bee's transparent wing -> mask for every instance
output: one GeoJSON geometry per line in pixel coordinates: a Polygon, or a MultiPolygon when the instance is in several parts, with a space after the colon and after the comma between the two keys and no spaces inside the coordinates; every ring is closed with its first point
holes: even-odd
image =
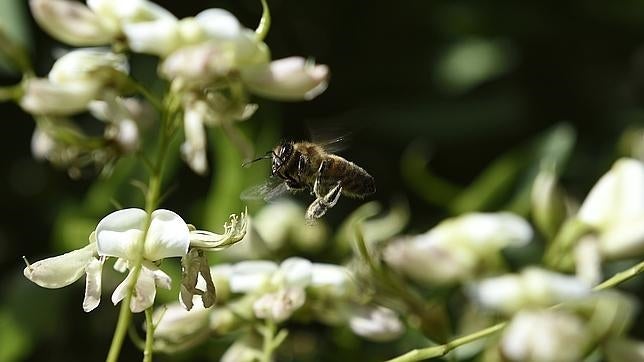
{"type": "Polygon", "coordinates": [[[351,140],[351,134],[346,132],[346,130],[341,131],[340,128],[325,126],[326,127],[310,125],[309,123],[309,132],[311,141],[323,147],[328,153],[338,153],[348,148],[351,140]]]}
{"type": "Polygon", "coordinates": [[[265,182],[258,185],[253,186],[245,190],[241,193],[240,198],[245,201],[254,200],[263,200],[267,202],[273,201],[278,198],[284,194],[288,191],[286,184],[281,180],[277,178],[270,178],[265,182]]]}

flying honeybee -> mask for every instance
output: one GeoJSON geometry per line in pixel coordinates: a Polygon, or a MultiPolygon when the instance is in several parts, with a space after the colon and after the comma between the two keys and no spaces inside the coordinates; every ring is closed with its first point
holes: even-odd
{"type": "Polygon", "coordinates": [[[335,205],[341,195],[353,198],[363,198],[375,193],[375,182],[373,177],[361,167],[331,152],[325,145],[312,142],[283,142],[263,156],[247,163],[270,158],[272,162],[271,169],[271,178],[267,182],[246,191],[241,195],[242,199],[253,199],[262,198],[266,200],[272,199],[287,191],[295,192],[305,190],[309,190],[316,198],[309,206],[305,215],[307,220],[312,221],[323,216],[327,210],[335,205]]]}

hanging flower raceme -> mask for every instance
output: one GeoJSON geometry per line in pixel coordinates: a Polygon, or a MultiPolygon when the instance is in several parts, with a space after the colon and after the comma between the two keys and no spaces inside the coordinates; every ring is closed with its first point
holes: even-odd
{"type": "MultiPolygon", "coordinates": [[[[241,220],[236,217],[231,217],[234,222],[226,225],[226,232],[221,235],[203,231],[192,230],[179,215],[171,211],[162,209],[154,211],[149,218],[144,210],[132,208],[114,212],[102,219],[95,230],[90,236],[90,245],[60,256],[45,259],[27,266],[24,271],[26,277],[42,287],[57,288],[67,286],[86,274],[86,289],[83,309],[88,312],[94,309],[99,304],[101,292],[101,272],[104,261],[109,257],[118,258],[114,268],[120,271],[130,270],[127,276],[112,293],[112,300],[115,305],[125,298],[132,287],[132,297],[130,301],[130,309],[134,312],[140,312],[152,306],[156,295],[156,287],[171,288],[171,278],[157,266],[163,259],[173,257],[185,257],[196,254],[201,255],[203,261],[207,263],[201,253],[205,250],[219,250],[241,240],[246,230],[246,215],[242,213],[241,220]]],[[[189,292],[194,294],[202,292],[192,288],[189,292]]],[[[189,276],[194,274],[183,272],[189,276]]]]}

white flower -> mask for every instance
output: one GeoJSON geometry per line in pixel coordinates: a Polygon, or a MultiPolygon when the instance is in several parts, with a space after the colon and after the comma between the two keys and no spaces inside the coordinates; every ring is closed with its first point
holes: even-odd
{"type": "Polygon", "coordinates": [[[33,15],[38,24],[45,30],[55,38],[68,44],[76,46],[99,45],[110,44],[118,33],[111,29],[103,23],[102,19],[87,7],[75,1],[61,0],[30,0],[29,4],[33,15]]]}
{"type": "Polygon", "coordinates": [[[353,332],[367,339],[380,342],[389,341],[399,338],[403,334],[405,329],[397,314],[391,309],[379,306],[361,308],[356,310],[349,320],[349,324],[353,332]]]}
{"type": "Polygon", "coordinates": [[[505,330],[501,342],[501,352],[508,361],[542,362],[546,361],[571,362],[583,360],[589,337],[586,333],[584,323],[577,317],[563,311],[547,310],[549,311],[523,311],[516,315],[505,330]]]}
{"type": "Polygon", "coordinates": [[[112,300],[115,305],[126,297],[130,284],[135,283],[133,296],[130,303],[130,307],[133,312],[140,312],[152,306],[156,293],[156,287],[170,288],[170,277],[151,262],[170,257],[181,257],[187,253],[190,242],[190,234],[186,223],[174,212],[167,210],[156,210],[152,213],[150,223],[146,233],[147,213],[140,209],[131,208],[117,211],[107,216],[100,221],[96,229],[97,249],[99,255],[121,258],[129,262],[137,261],[142,251],[143,264],[136,281],[132,281],[134,268],[129,264],[130,272],[126,278],[115,290],[112,296],[112,300]],[[141,240],[144,234],[146,240],[141,240]]]}
{"type": "Polygon", "coordinates": [[[181,154],[192,170],[201,175],[205,174],[208,169],[208,163],[206,153],[206,134],[204,120],[208,111],[207,106],[203,101],[196,100],[184,108],[184,125],[185,141],[181,146],[181,154]]]}
{"type": "Polygon", "coordinates": [[[241,293],[253,291],[261,288],[268,283],[272,274],[278,270],[278,266],[276,263],[269,261],[259,261],[245,261],[237,263],[233,265],[229,281],[231,291],[235,293],[241,293]]]}
{"type": "Polygon", "coordinates": [[[599,249],[604,258],[618,258],[639,255],[644,251],[644,164],[640,161],[633,159],[620,159],[614,165],[611,170],[600,179],[590,192],[580,209],[577,218],[595,228],[599,233],[599,249]]]}
{"type": "Polygon", "coordinates": [[[33,78],[26,81],[24,85],[24,94],[20,101],[20,106],[26,111],[32,114],[43,115],[68,115],[84,111],[91,100],[96,96],[95,92],[95,88],[88,88],[83,86],[71,85],[58,85],[46,79],[33,78]]]}
{"type": "Polygon", "coordinates": [[[34,157],[38,160],[44,160],[48,158],[50,154],[56,150],[57,144],[55,140],[45,131],[40,127],[36,127],[32,136],[31,143],[31,151],[34,157]]]}
{"type": "Polygon", "coordinates": [[[31,79],[26,82],[24,94],[20,101],[21,107],[32,114],[67,115],[77,113],[86,109],[91,100],[99,98],[104,89],[118,84],[118,76],[126,74],[129,70],[126,57],[101,49],[77,49],[66,54],[55,62],[49,74],[47,79],[31,79]]]}
{"type": "Polygon", "coordinates": [[[273,99],[282,100],[309,100],[314,98],[326,89],[329,72],[327,65],[317,65],[301,57],[290,57],[273,61],[269,64],[264,64],[253,67],[243,68],[241,74],[242,78],[247,87],[254,93],[273,99]]]}
{"type": "Polygon", "coordinates": [[[262,319],[269,319],[279,323],[291,317],[291,315],[305,303],[306,297],[305,291],[301,288],[293,287],[295,288],[289,288],[281,289],[276,292],[263,295],[253,303],[253,310],[256,317],[262,319]]]}
{"type": "Polygon", "coordinates": [[[511,274],[485,279],[470,286],[468,290],[474,300],[485,308],[508,314],[513,313],[528,307],[546,307],[569,300],[578,300],[590,295],[591,290],[588,284],[574,277],[568,276],[537,268],[527,268],[519,274],[511,274]]]}
{"type": "Polygon", "coordinates": [[[92,115],[98,119],[106,122],[105,137],[107,139],[115,141],[123,152],[128,153],[134,152],[138,149],[140,142],[139,124],[145,123],[146,114],[144,105],[138,100],[134,98],[126,98],[120,97],[110,93],[100,100],[93,100],[88,105],[88,109],[92,115]]]}
{"type": "Polygon", "coordinates": [[[520,217],[510,213],[472,213],[444,221],[426,233],[415,237],[400,239],[389,244],[384,251],[384,259],[388,264],[412,278],[420,282],[446,284],[465,281],[475,276],[487,264],[493,264],[498,256],[501,249],[512,246],[522,246],[528,243],[532,238],[532,230],[529,224],[520,217]]]}
{"type": "Polygon", "coordinates": [[[158,321],[154,330],[154,337],[156,346],[160,350],[167,346],[172,346],[175,351],[185,344],[187,348],[202,341],[209,336],[210,310],[206,308],[195,298],[195,305],[193,309],[188,311],[178,303],[173,304],[157,309],[153,315],[153,320],[158,321]]]}
{"type": "Polygon", "coordinates": [[[87,4],[97,15],[103,21],[111,26],[115,31],[122,31],[123,26],[127,24],[142,22],[148,22],[163,19],[177,19],[174,15],[162,7],[150,1],[144,0],[87,0],[87,4]]]}
{"type": "Polygon", "coordinates": [[[84,311],[89,312],[98,306],[101,293],[101,275],[104,259],[98,256],[96,244],[94,240],[94,233],[90,237],[90,244],[80,249],[72,251],[62,255],[45,259],[32,264],[28,264],[25,268],[23,272],[26,277],[33,282],[42,287],[49,288],[59,288],[64,287],[72,283],[86,275],[86,289],[83,304],[84,311]]]}

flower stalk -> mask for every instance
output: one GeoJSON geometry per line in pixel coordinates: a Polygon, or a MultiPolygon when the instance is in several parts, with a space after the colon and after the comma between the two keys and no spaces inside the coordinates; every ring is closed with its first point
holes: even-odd
{"type": "MultiPolygon", "coordinates": [[[[142,268],[143,256],[145,248],[145,242],[150,226],[152,219],[152,213],[158,204],[161,193],[162,174],[167,150],[172,137],[170,124],[176,115],[176,111],[171,102],[164,102],[168,105],[164,106],[160,127],[161,131],[156,158],[150,170],[150,175],[145,200],[146,219],[144,232],[139,240],[137,258],[134,262],[134,266],[132,270],[133,277],[131,279],[127,294],[122,302],[117,324],[106,362],[116,362],[118,358],[131,318],[130,302],[132,298],[135,286],[142,268]]],[[[153,328],[151,320],[151,311],[149,307],[145,312],[146,316],[146,340],[144,354],[144,361],[151,361],[152,355],[153,337],[153,328]]]]}

